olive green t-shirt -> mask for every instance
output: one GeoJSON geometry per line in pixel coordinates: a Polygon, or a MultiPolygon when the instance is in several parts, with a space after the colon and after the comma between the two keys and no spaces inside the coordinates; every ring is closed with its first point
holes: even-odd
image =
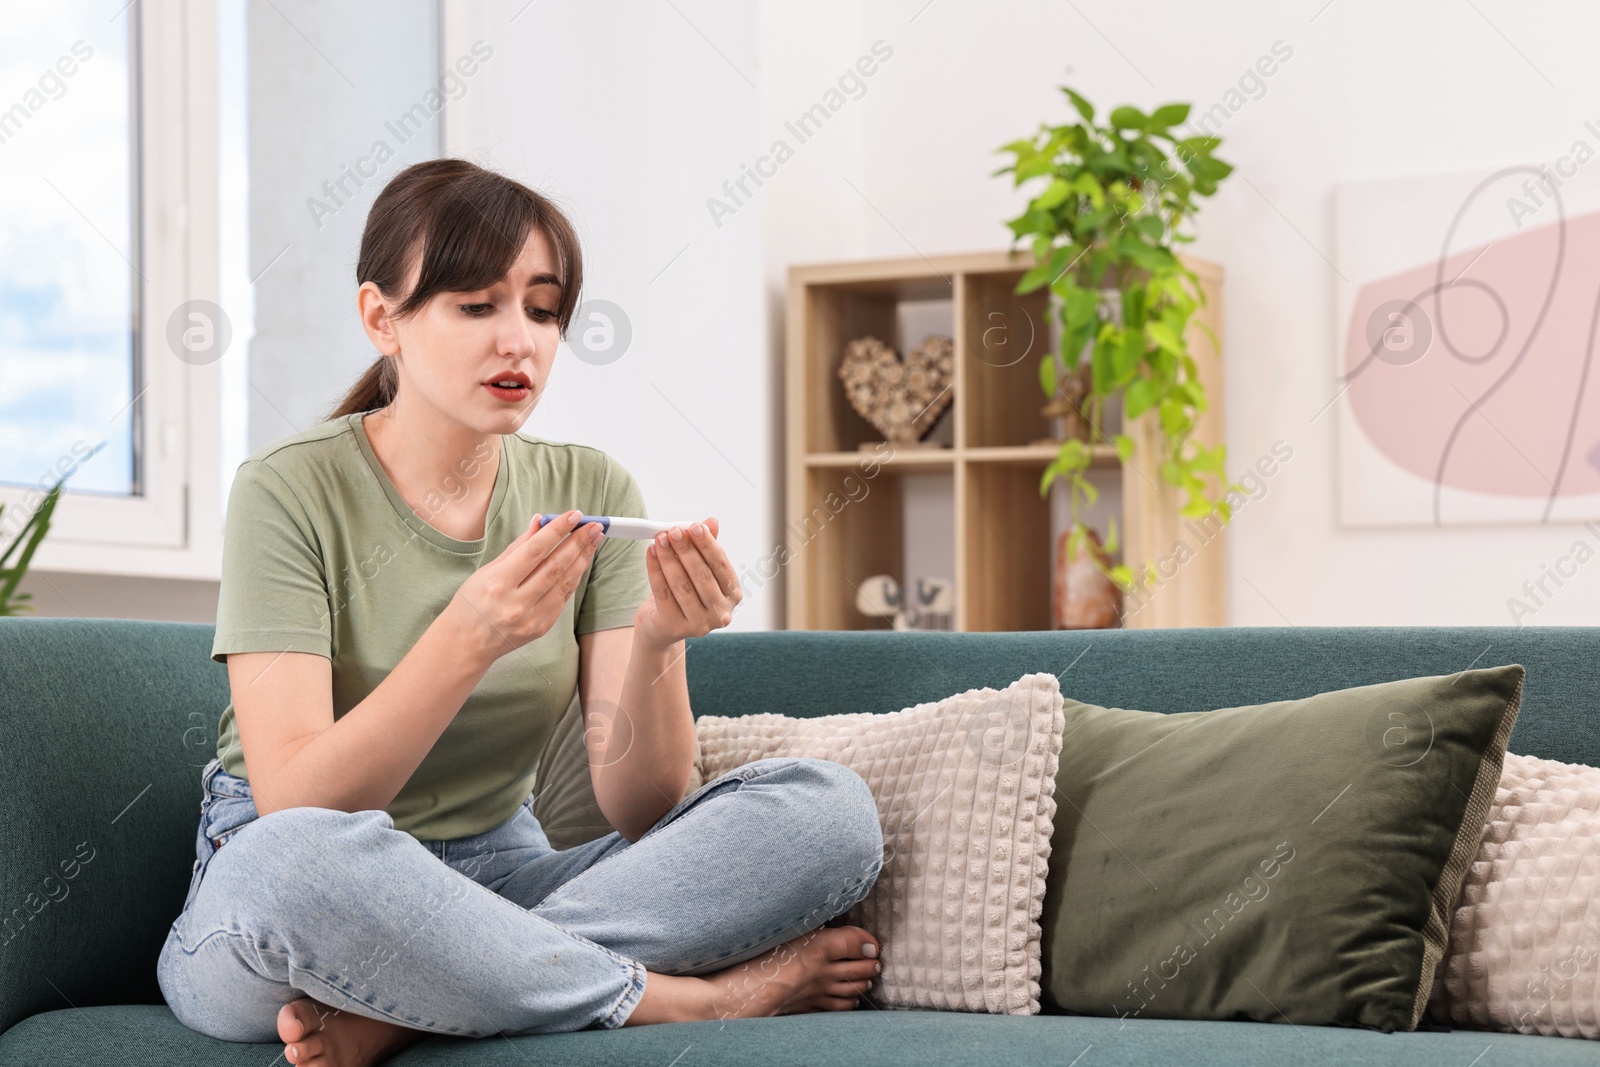
{"type": "MultiPolygon", "coordinates": [[[[358,413],[334,419],[256,451],[236,471],[227,508],[221,579],[212,660],[224,662],[227,653],[293,651],[319,654],[331,659],[333,712],[336,720],[374,691],[445,608],[461,583],[525,531],[535,513],[646,516],[642,493],[626,469],[601,449],[514,433],[499,437],[501,457],[486,516],[486,536],[471,542],[449,537],[424,521],[463,492],[464,483],[452,476],[424,501],[421,515],[404,501],[374,454],[358,413]]],[[[650,596],[643,542],[605,538],[560,617],[545,635],[496,659],[387,810],[398,828],[426,841],[479,834],[509,819],[533,791],[537,759],[555,724],[573,701],[579,676],[578,634],[632,624],[635,611],[650,596]]],[[[227,773],[248,778],[231,702],[220,718],[217,752],[227,773]]],[[[494,460],[492,444],[487,443],[456,466],[468,476],[494,460]]]]}

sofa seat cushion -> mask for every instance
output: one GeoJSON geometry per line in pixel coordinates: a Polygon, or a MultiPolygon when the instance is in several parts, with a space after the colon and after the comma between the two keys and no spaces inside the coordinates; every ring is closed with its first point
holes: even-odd
{"type": "MultiPolygon", "coordinates": [[[[697,1067],[798,1067],[803,1064],[830,1067],[990,1067],[1013,1063],[1115,1067],[1180,1064],[1190,1067],[1280,1067],[1285,1064],[1354,1065],[1398,1064],[1407,1067],[1487,1067],[1489,1063],[1547,1067],[1595,1063],[1595,1045],[1582,1040],[1466,1031],[1380,1033],[1366,1030],[1271,1023],[1117,1019],[859,1008],[855,1011],[782,1016],[773,1018],[664,1024],[572,1033],[481,1039],[429,1037],[385,1062],[387,1067],[615,1067],[619,1064],[693,1064],[697,1067]]],[[[164,1005],[58,1009],[30,1017],[0,1037],[0,1063],[48,1067],[246,1067],[283,1063],[281,1044],[226,1043],[185,1028],[164,1005]]]]}

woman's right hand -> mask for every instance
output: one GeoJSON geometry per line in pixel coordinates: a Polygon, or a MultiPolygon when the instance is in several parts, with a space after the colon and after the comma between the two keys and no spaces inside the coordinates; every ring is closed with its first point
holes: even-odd
{"type": "Polygon", "coordinates": [[[598,548],[600,525],[592,522],[574,533],[574,525],[582,513],[576,510],[554,517],[535,517],[526,531],[507,546],[497,558],[479,568],[461,584],[445,610],[469,657],[486,668],[500,657],[544,635],[559,618],[598,548]]]}

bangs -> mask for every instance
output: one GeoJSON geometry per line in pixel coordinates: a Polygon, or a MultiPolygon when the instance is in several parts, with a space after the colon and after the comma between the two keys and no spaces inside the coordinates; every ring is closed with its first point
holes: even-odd
{"type": "MultiPolygon", "coordinates": [[[[524,187],[489,172],[453,177],[439,191],[424,230],[412,244],[412,254],[421,245],[421,260],[416,287],[395,311],[401,318],[413,313],[437,293],[483,290],[505,278],[534,230],[538,230],[547,240],[562,287],[556,318],[563,336],[576,306],[580,279],[574,277],[576,239],[567,220],[524,187]]],[[[521,287],[523,279],[513,279],[521,287]]]]}

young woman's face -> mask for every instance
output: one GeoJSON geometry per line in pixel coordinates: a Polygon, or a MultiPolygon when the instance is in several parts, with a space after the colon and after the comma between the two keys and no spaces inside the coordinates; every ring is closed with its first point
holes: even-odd
{"type": "MultiPolygon", "coordinates": [[[[473,292],[438,292],[410,318],[391,321],[398,348],[403,390],[479,432],[501,434],[518,430],[542,396],[560,340],[556,316],[561,294],[556,263],[547,237],[535,228],[508,274],[489,287],[473,292]],[[491,383],[517,378],[525,375],[525,387],[515,391],[494,388],[491,383]]],[[[415,285],[415,265],[410,283],[415,285]]]]}

